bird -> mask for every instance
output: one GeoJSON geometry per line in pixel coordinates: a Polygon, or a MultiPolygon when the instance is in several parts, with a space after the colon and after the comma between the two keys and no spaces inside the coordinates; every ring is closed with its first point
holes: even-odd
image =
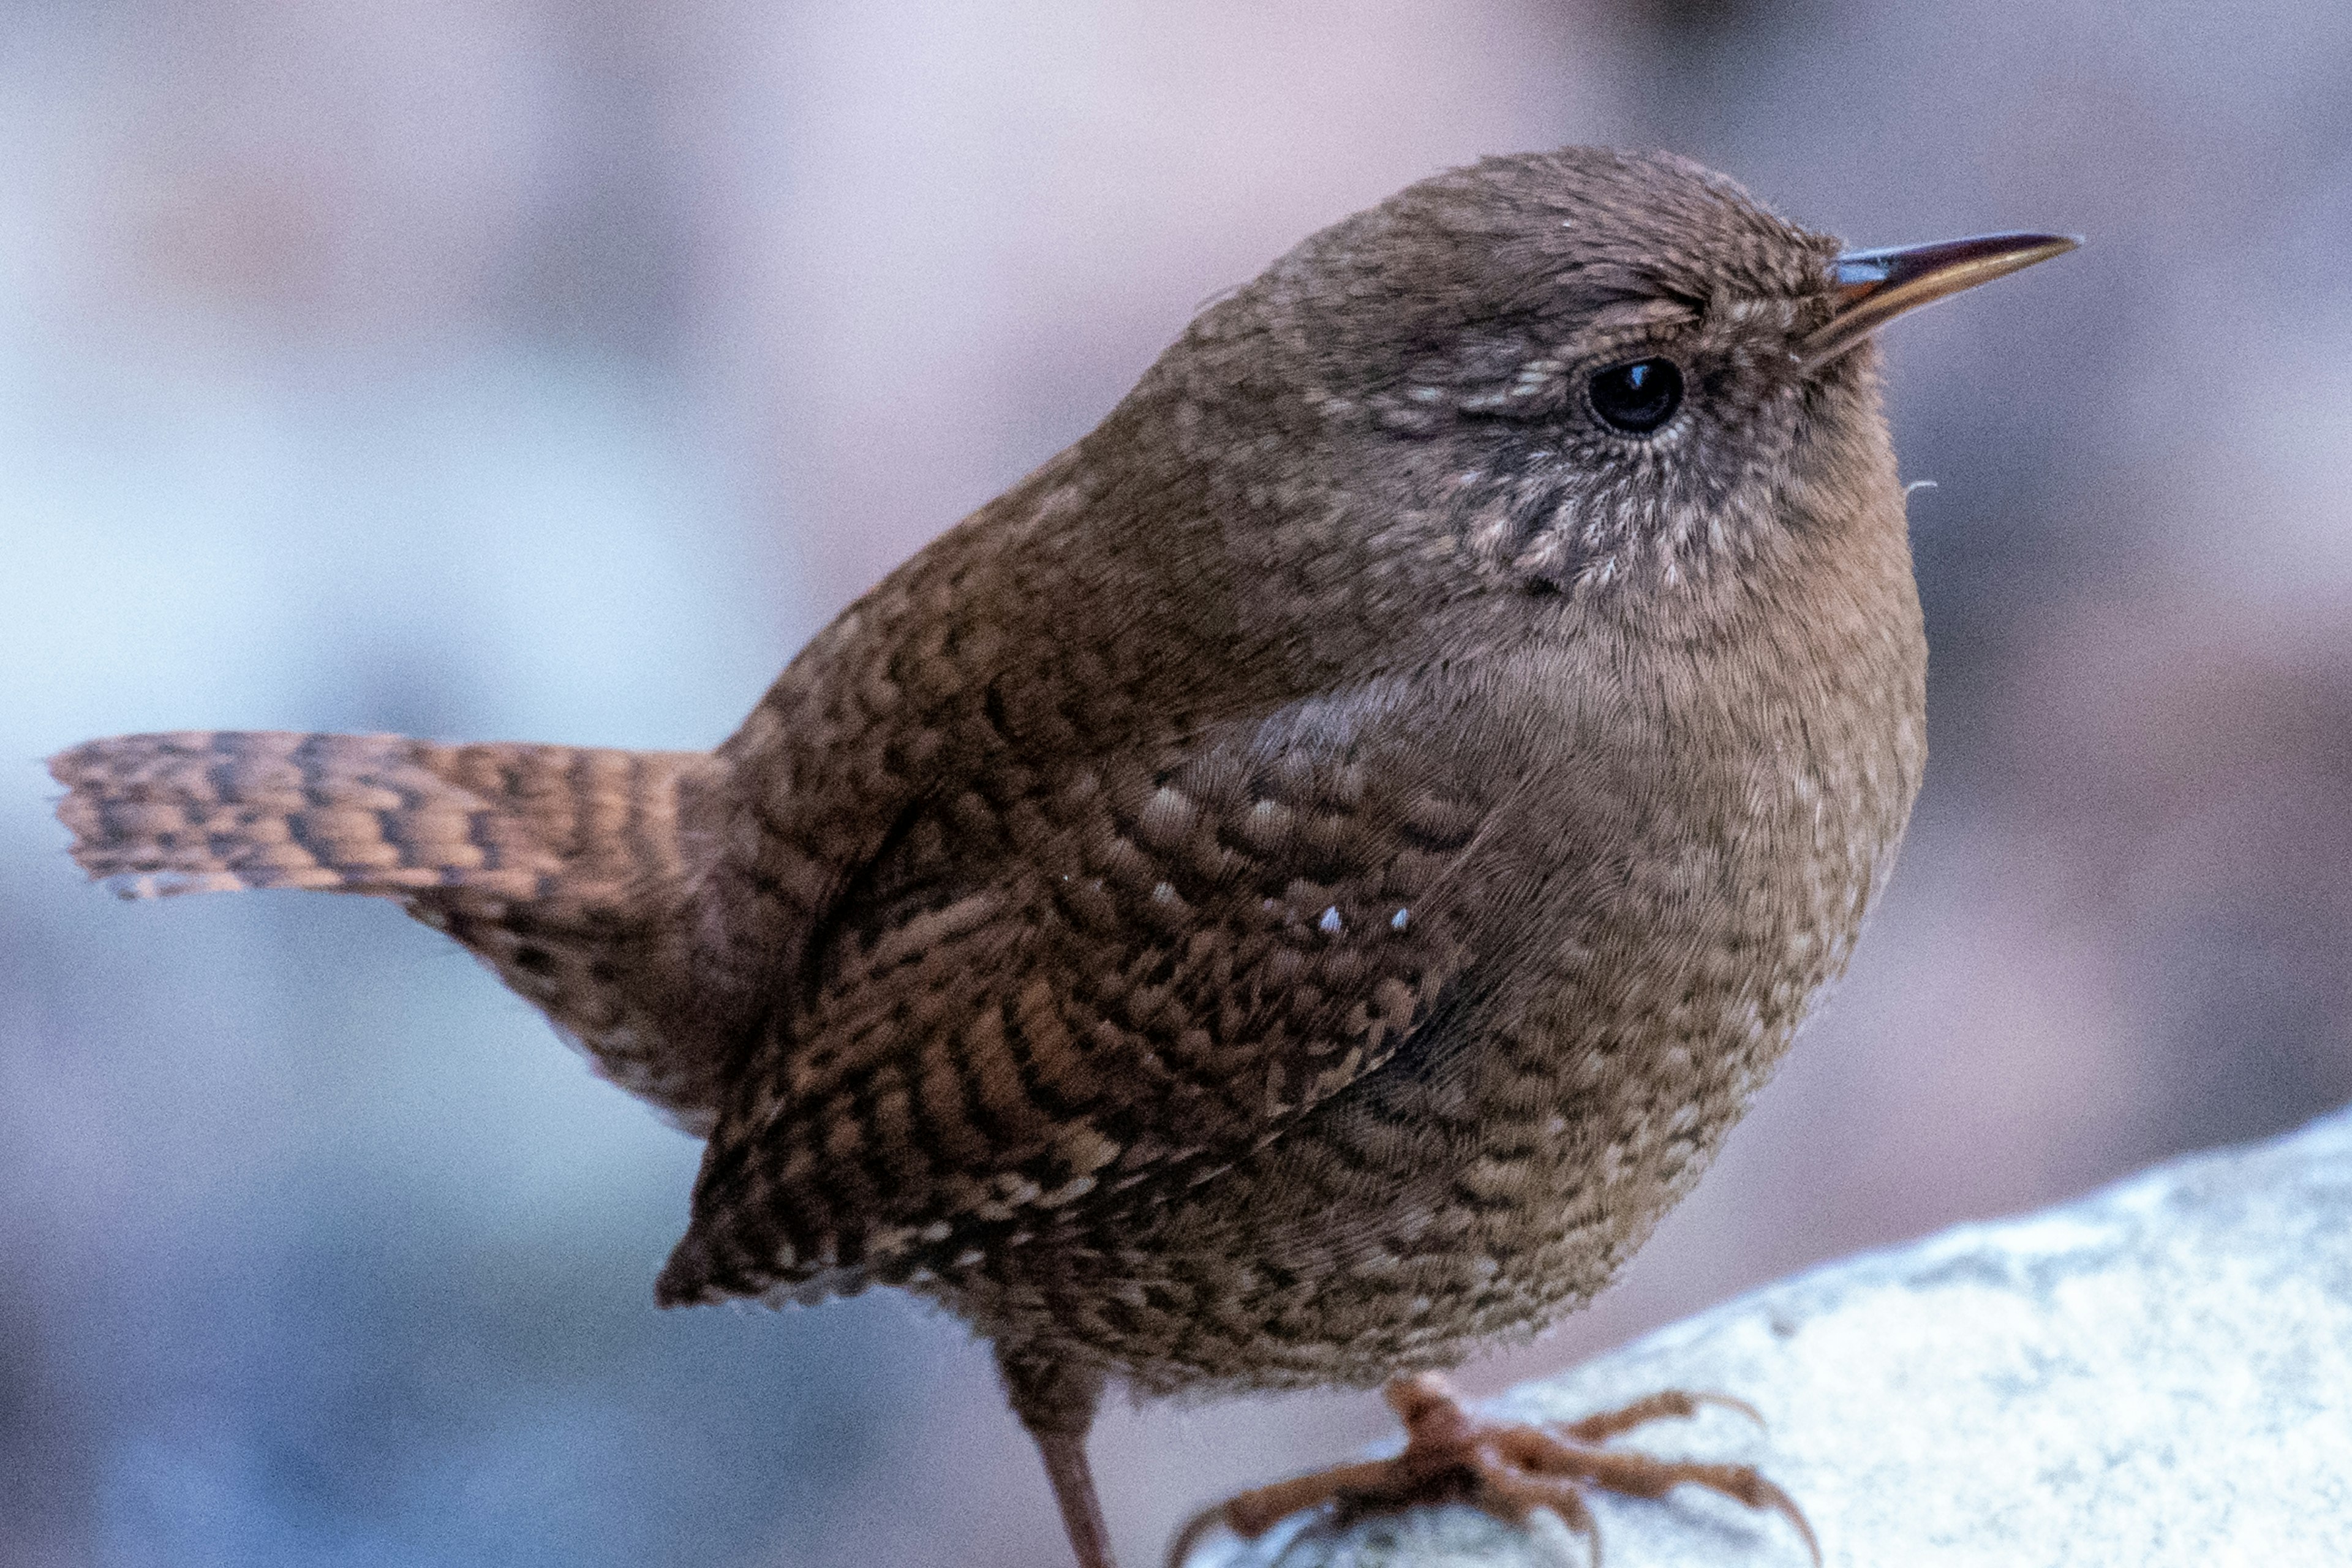
{"type": "Polygon", "coordinates": [[[892,1286],[941,1305],[990,1342],[1012,1411],[1034,1439],[1078,1563],[1112,1568],[1085,1441],[1107,1387],[1150,1396],[1387,1384],[1412,1436],[1402,1468],[1304,1479],[1203,1516],[1250,1531],[1305,1502],[1400,1502],[1450,1487],[1508,1513],[1551,1505],[1578,1524],[1582,1487],[1658,1494],[1686,1479],[1805,1521],[1761,1477],[1600,1449],[1624,1426],[1694,1407],[1674,1393],[1572,1429],[1486,1444],[1440,1375],[1478,1347],[1530,1334],[1595,1296],[1696,1180],[1848,956],[1892,866],[1925,765],[1925,638],[1873,334],[1900,313],[2073,247],[2038,233],[1860,251],[1782,218],[1728,178],[1676,155],[1572,147],[1489,158],[1427,178],[1318,233],[1200,312],[1097,428],[917,552],[822,629],[714,750],[668,752],[359,735],[195,731],[91,741],[49,760],[78,864],[130,895],[286,887],[386,898],[473,952],[616,1083],[705,1142],[688,1227],[654,1286],[665,1307],[739,1299],[802,1305],[892,1286]]]}

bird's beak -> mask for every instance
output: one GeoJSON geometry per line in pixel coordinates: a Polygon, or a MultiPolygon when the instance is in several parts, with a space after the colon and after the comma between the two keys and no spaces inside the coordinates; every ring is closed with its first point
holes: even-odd
{"type": "Polygon", "coordinates": [[[1808,373],[1832,362],[1900,314],[2078,247],[2079,238],[2045,234],[1999,234],[1920,246],[1846,252],[1831,264],[1831,284],[1836,310],[1831,319],[1799,342],[1794,356],[1808,373]]]}

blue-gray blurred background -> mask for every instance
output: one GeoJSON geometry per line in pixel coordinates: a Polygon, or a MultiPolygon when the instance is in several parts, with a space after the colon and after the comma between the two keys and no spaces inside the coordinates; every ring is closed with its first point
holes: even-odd
{"type": "MultiPolygon", "coordinates": [[[[122,906],[78,881],[37,758],[89,735],[165,727],[372,730],[668,747],[714,743],[812,630],[895,562],[1091,425],[1205,298],[1328,220],[1475,154],[1583,141],[1676,148],[1732,172],[1794,217],[1878,245],[2019,226],[2084,232],[2084,251],[1891,330],[1893,402],[1931,626],[1935,761],[1904,863],[1846,984],[1706,1182],[1602,1303],[1539,1346],[1474,1365],[1474,1388],[1538,1373],[1813,1259],[2059,1197],[2173,1152],[2280,1130],[2352,1094],[2352,13],[2340,0],[2006,0],[1924,7],[1832,0],[1131,4],[544,0],[4,0],[0,67],[0,1565],[1029,1563],[1064,1551],[1035,1465],[965,1333],[887,1292],[816,1311],[655,1313],[648,1281],[683,1221],[696,1147],[592,1076],[471,961],[387,907],[282,895],[122,906]]],[[[1341,1454],[1384,1426],[1370,1396],[1113,1412],[1097,1441],[1108,1511],[1129,1561],[1152,1562],[1172,1520],[1214,1493],[1341,1454]]]]}

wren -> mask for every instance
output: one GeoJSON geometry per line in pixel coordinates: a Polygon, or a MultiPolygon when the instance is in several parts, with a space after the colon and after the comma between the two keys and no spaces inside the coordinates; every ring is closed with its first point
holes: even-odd
{"type": "MultiPolygon", "coordinates": [[[[1315,236],[1198,317],[1097,428],[895,570],[819,633],[715,752],[671,753],[316,734],[184,732],[91,742],[51,760],[79,864],[137,892],[292,887],[387,897],[472,950],[616,1081],[707,1142],[688,1229],[656,1283],[660,1302],[813,1301],[888,1284],[934,1299],[992,1342],[1013,1407],[1038,1442],[1080,1561],[1110,1563],[1083,1444],[1107,1383],[1148,1394],[1373,1384],[1386,1378],[1415,1436],[1406,1469],[1270,1488],[1216,1516],[1245,1530],[1320,1498],[1408,1501],[1425,1471],[1505,1510],[1581,1509],[1557,1458],[1463,1480],[1465,1416],[1427,1373],[1588,1301],[1694,1183],[1850,950],[1893,861],[1923,770],[1925,641],[1871,332],[1900,311],[2073,247],[2033,234],[1863,253],[1778,218],[1727,179],[1681,159],[1578,149],[1489,160],[1424,181],[1315,236]]],[[[1770,1483],[1664,1466],[1633,1478],[1595,1461],[1570,1480],[1654,1494],[1689,1479],[1802,1520],[1770,1483]]],[[[1633,1420],[1685,1412],[1672,1395],[1553,1437],[1580,1454],[1633,1420]]]]}

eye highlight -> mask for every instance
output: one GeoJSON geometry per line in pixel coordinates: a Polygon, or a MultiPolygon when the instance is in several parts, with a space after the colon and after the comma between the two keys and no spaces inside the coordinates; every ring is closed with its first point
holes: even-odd
{"type": "Polygon", "coordinates": [[[1612,366],[1594,373],[1587,384],[1587,396],[1595,414],[1611,427],[1629,435],[1649,435],[1668,422],[1680,408],[1684,395],[1684,379],[1680,369],[1671,359],[1651,358],[1612,366]]]}

